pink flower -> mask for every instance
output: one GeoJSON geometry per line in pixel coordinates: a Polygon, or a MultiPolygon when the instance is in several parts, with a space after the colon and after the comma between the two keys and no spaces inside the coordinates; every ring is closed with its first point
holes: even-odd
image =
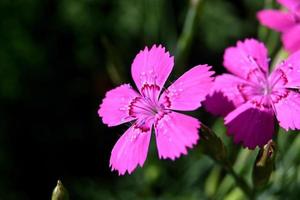
{"type": "Polygon", "coordinates": [[[193,68],[188,71],[179,78],[168,88],[163,90],[163,87],[173,67],[174,61],[161,45],[157,47],[154,45],[149,51],[147,47],[136,56],[132,64],[131,73],[134,81],[139,91],[138,93],[128,84],[124,84],[107,92],[98,112],[104,123],[110,126],[115,126],[127,122],[132,122],[131,126],[120,138],[115,145],[111,153],[110,164],[113,170],[117,170],[121,176],[128,171],[129,175],[138,165],[143,166],[147,155],[152,129],[154,127],[158,152],[160,158],[169,158],[173,160],[183,154],[187,154],[187,147],[192,148],[199,138],[198,131],[200,127],[200,122],[194,118],[174,111],[187,111],[194,110],[201,106],[200,102],[204,100],[212,84],[212,80],[211,75],[214,73],[208,70],[211,68],[206,65],[200,65],[193,68]]]}
{"type": "Polygon", "coordinates": [[[286,50],[292,53],[298,50],[300,50],[300,1],[298,0],[277,0],[277,1],[288,9],[288,11],[282,11],[269,9],[258,12],[257,16],[261,24],[262,24],[270,28],[282,33],[282,41],[286,50]]]}
{"type": "Polygon", "coordinates": [[[286,60],[277,65],[274,71],[269,74],[267,50],[264,44],[252,39],[247,39],[243,42],[238,42],[236,47],[230,47],[225,50],[224,59],[224,65],[231,74],[225,74],[215,77],[214,94],[208,98],[205,105],[207,109],[215,114],[226,114],[225,123],[228,129],[228,134],[233,136],[235,143],[241,143],[245,146],[252,149],[258,146],[262,147],[272,138],[274,131],[275,115],[279,122],[280,126],[286,130],[293,129],[300,129],[300,51],[293,54],[286,60]],[[227,110],[218,104],[225,105],[229,104],[231,110],[227,110]],[[223,100],[221,102],[219,97],[221,93],[223,100]],[[231,104],[226,103],[227,99],[231,104]]]}

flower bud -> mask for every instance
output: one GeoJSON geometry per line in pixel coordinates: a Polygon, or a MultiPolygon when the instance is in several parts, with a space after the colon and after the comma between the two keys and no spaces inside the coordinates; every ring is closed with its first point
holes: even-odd
{"type": "Polygon", "coordinates": [[[255,187],[261,187],[265,186],[268,182],[271,174],[275,167],[275,160],[276,148],[275,143],[271,140],[262,148],[261,148],[257,156],[256,160],[254,164],[252,176],[253,183],[255,187]]]}
{"type": "Polygon", "coordinates": [[[226,149],[223,143],[219,137],[209,128],[203,124],[201,124],[201,129],[200,134],[201,138],[200,143],[203,147],[203,149],[204,153],[211,157],[215,160],[219,162],[225,162],[227,158],[226,159],[227,155],[226,149]]]}
{"type": "Polygon", "coordinates": [[[69,196],[67,191],[60,180],[59,181],[58,179],[57,184],[52,193],[52,195],[51,200],[69,200],[69,196]]]}

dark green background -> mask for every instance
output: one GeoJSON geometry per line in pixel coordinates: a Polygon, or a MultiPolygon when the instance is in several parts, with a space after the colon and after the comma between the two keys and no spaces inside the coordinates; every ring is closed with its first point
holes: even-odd
{"type": "MultiPolygon", "coordinates": [[[[199,147],[189,151],[189,154],[175,161],[158,160],[153,138],[147,161],[143,169],[138,169],[130,176],[120,177],[109,169],[109,158],[112,147],[123,132],[127,129],[127,125],[109,128],[103,124],[97,114],[98,107],[106,91],[124,82],[132,82],[130,75],[130,66],[136,54],[147,45],[162,44],[174,55],[177,51],[178,43],[190,5],[189,1],[153,0],[116,0],[110,1],[94,0],[0,0],[0,7],[0,181],[0,199],[6,200],[25,199],[49,199],[57,179],[61,179],[68,190],[72,199],[211,199],[208,174],[218,170],[221,177],[225,177],[224,172],[211,160],[202,154],[199,147]]],[[[257,37],[258,25],[255,15],[257,11],[263,8],[265,2],[258,0],[207,0],[202,4],[194,25],[194,33],[190,44],[184,52],[186,56],[176,65],[176,69],[188,69],[197,64],[210,64],[219,73],[223,71],[222,58],[224,50],[227,46],[235,44],[237,40],[249,37],[257,37]]],[[[201,121],[214,126],[224,134],[224,129],[220,120],[215,123],[215,119],[202,110],[192,115],[202,116],[201,121]]],[[[287,194],[279,189],[279,197],[287,194]]],[[[179,76],[173,74],[171,80],[179,76]]]]}

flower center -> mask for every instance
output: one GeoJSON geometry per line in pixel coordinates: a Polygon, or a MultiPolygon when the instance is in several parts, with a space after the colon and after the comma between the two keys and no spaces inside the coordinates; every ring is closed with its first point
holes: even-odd
{"type": "Polygon", "coordinates": [[[280,69],[278,69],[269,76],[265,73],[258,69],[255,69],[250,71],[247,77],[248,82],[242,83],[237,86],[239,92],[245,101],[249,101],[257,107],[262,108],[271,108],[272,104],[277,102],[284,98],[288,95],[288,91],[284,87],[288,81],[286,76],[284,72],[280,69]]]}
{"type": "Polygon", "coordinates": [[[247,79],[247,82],[242,83],[237,86],[237,89],[245,101],[247,101],[251,99],[256,96],[266,96],[270,94],[272,90],[269,85],[266,75],[260,68],[255,68],[249,72],[246,79],[247,79]]]}
{"type": "Polygon", "coordinates": [[[272,92],[272,87],[270,87],[270,85],[267,79],[265,85],[263,85],[262,90],[262,95],[266,96],[271,94],[272,92]]]}
{"type": "Polygon", "coordinates": [[[156,118],[156,117],[161,115],[164,113],[165,107],[163,104],[159,103],[158,98],[160,90],[159,86],[155,84],[149,84],[145,83],[141,89],[141,96],[139,96],[133,99],[130,104],[128,109],[130,117],[147,118],[156,118]]]}

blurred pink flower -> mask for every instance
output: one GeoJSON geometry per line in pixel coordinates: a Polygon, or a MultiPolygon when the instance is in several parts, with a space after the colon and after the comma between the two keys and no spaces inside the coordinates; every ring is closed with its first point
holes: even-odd
{"type": "Polygon", "coordinates": [[[226,115],[225,119],[225,123],[228,129],[228,134],[233,136],[235,144],[241,142],[243,145],[251,149],[257,146],[263,147],[272,137],[274,132],[274,125],[275,115],[279,122],[280,126],[286,130],[293,129],[300,129],[300,51],[293,54],[286,60],[277,65],[273,72],[269,73],[267,50],[264,44],[252,39],[247,39],[243,42],[239,41],[236,47],[230,47],[225,50],[224,59],[224,65],[231,74],[226,73],[216,77],[212,95],[211,94],[205,103],[206,109],[215,114],[226,115]],[[230,110],[217,104],[225,105],[229,105],[230,110]]]}
{"type": "Polygon", "coordinates": [[[270,28],[282,33],[282,36],[281,36],[283,44],[286,50],[292,53],[298,50],[300,50],[300,1],[298,0],[277,0],[278,2],[288,9],[288,11],[283,11],[275,10],[271,9],[263,10],[257,13],[257,16],[261,24],[262,24],[270,28]]]}
{"type": "Polygon", "coordinates": [[[200,122],[194,118],[174,111],[172,110],[185,111],[194,110],[201,106],[200,102],[204,100],[212,85],[212,78],[213,72],[209,71],[210,67],[206,65],[200,65],[191,69],[184,74],[160,94],[167,79],[173,67],[174,60],[163,47],[154,45],[149,51],[147,47],[136,56],[132,64],[131,73],[134,81],[139,91],[138,93],[128,84],[124,84],[107,92],[98,112],[104,123],[110,126],[115,126],[127,122],[132,122],[131,126],[120,138],[115,145],[111,153],[110,164],[113,170],[117,170],[121,176],[127,172],[130,174],[138,165],[142,166],[146,159],[152,130],[152,126],[154,127],[158,152],[160,158],[169,158],[173,160],[183,154],[187,154],[187,147],[191,148],[199,140],[198,130],[200,127],[200,122]]]}

